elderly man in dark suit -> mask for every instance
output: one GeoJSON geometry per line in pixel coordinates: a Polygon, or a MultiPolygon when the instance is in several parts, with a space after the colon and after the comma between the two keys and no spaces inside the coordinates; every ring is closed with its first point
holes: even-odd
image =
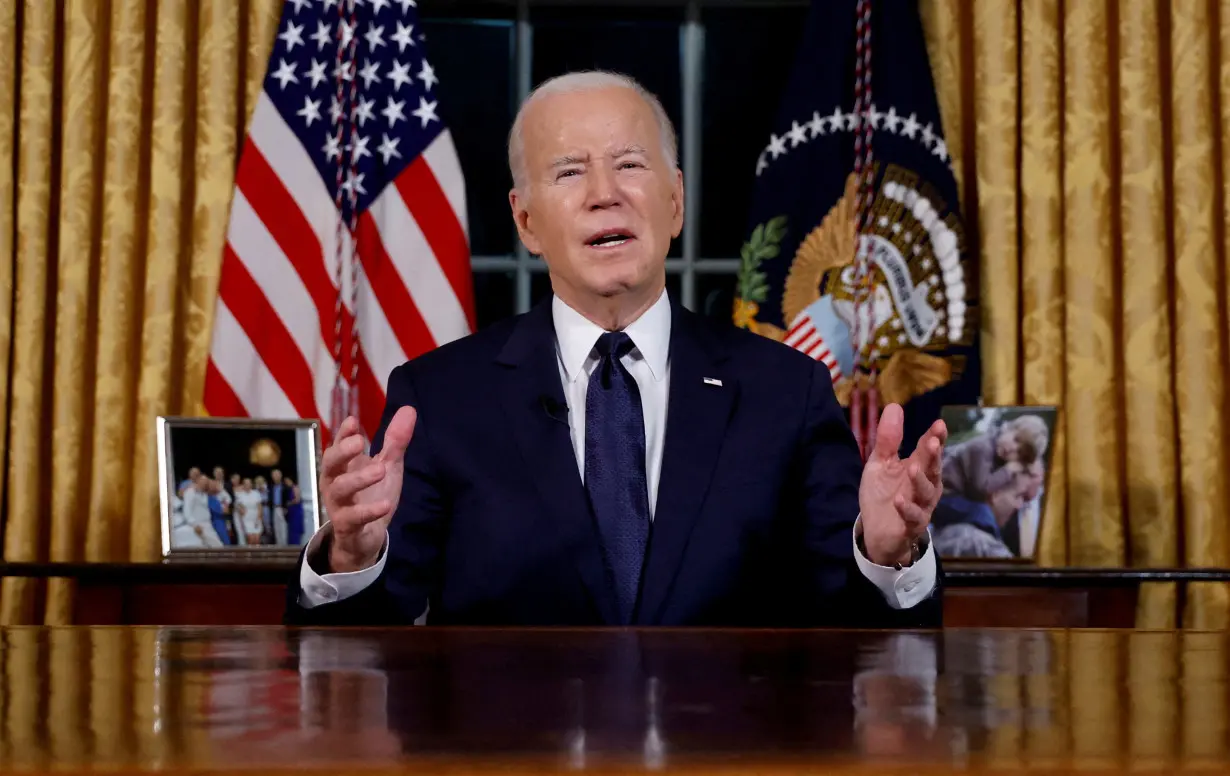
{"type": "Polygon", "coordinates": [[[348,419],[323,459],[322,498],[331,521],[309,542],[288,598],[287,621],[307,624],[628,625],[794,625],[937,626],[941,620],[942,573],[929,543],[928,522],[940,494],[941,453],[947,430],[938,420],[904,461],[897,456],[904,425],[900,406],[886,407],[871,459],[864,465],[834,394],[827,368],[787,346],[692,314],[665,293],[665,258],[683,223],[684,192],[672,126],[658,100],[629,78],[607,73],[578,73],[545,82],[523,104],[510,134],[511,210],[522,240],[549,268],[553,295],[530,312],[434,350],[396,369],[388,379],[387,406],[369,458],[355,420],[348,419]]]}

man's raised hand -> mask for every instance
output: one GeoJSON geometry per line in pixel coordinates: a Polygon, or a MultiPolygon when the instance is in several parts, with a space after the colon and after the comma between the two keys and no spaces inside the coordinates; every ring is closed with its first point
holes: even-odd
{"type": "Polygon", "coordinates": [[[925,533],[943,491],[942,476],[942,458],[948,430],[942,420],[937,420],[919,440],[913,453],[906,459],[899,459],[898,452],[904,433],[904,413],[899,404],[889,404],[880,418],[874,450],[865,465],[859,491],[859,498],[867,556],[874,563],[884,566],[900,563],[908,565],[910,558],[910,545],[925,533]]]}
{"type": "Polygon", "coordinates": [[[328,565],[331,572],[353,572],[375,565],[384,544],[387,528],[396,509],[401,492],[405,451],[413,435],[417,417],[414,407],[402,407],[394,415],[385,431],[383,448],[374,458],[364,454],[365,442],[356,419],[350,416],[344,421],[336,438],[324,453],[322,461],[322,497],[332,528],[328,565]]]}

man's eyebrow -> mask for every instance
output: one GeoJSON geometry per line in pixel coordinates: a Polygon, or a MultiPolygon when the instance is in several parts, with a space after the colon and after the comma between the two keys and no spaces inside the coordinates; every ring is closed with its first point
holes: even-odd
{"type": "Polygon", "coordinates": [[[612,158],[619,158],[626,155],[633,154],[640,154],[644,155],[646,151],[642,146],[632,144],[619,149],[612,154],[612,158]]]}
{"type": "Polygon", "coordinates": [[[574,164],[583,164],[588,161],[585,157],[573,155],[566,155],[555,159],[552,163],[551,167],[557,167],[574,164]]]}

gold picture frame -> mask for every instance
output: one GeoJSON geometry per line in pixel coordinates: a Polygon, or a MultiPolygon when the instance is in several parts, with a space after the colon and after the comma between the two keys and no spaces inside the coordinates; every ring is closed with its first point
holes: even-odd
{"type": "Polygon", "coordinates": [[[302,547],[325,521],[318,485],[323,445],[320,422],[312,419],[293,420],[160,416],[156,420],[162,561],[227,562],[296,562],[302,547]]]}

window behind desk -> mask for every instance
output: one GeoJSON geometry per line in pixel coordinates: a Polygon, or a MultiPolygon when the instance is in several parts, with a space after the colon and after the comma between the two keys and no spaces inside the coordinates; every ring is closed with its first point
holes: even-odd
{"type": "Polygon", "coordinates": [[[543,262],[525,252],[516,237],[508,205],[507,135],[517,104],[536,83],[568,70],[599,68],[627,72],[659,96],[677,129],[687,197],[683,234],[673,243],[667,261],[668,287],[691,309],[728,320],[757,156],[766,143],[806,14],[806,0],[627,0],[623,2],[512,0],[439,0],[420,4],[429,58],[440,80],[441,115],[453,134],[466,178],[468,215],[479,327],[527,309],[550,291],[543,262]]]}

